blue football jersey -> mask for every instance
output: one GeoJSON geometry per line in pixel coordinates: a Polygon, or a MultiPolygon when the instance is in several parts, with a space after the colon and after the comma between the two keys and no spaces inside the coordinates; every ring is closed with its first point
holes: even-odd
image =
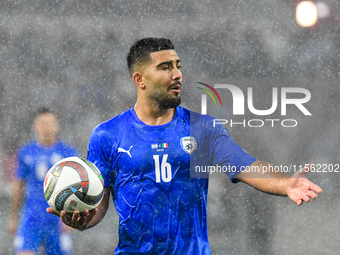
{"type": "Polygon", "coordinates": [[[207,220],[207,205],[208,179],[195,174],[196,166],[211,166],[218,165],[233,166],[238,170],[226,172],[230,178],[240,171],[242,166],[248,166],[256,160],[239,147],[233,140],[226,128],[222,125],[212,126],[213,117],[192,112],[178,105],[173,120],[166,124],[155,126],[149,126],[139,120],[133,108],[96,127],[92,132],[89,145],[88,157],[101,171],[105,181],[105,187],[112,185],[113,189],[113,200],[120,219],[119,226],[119,243],[116,249],[116,254],[206,254],[211,254],[208,241],[207,220]]]}
{"type": "Polygon", "coordinates": [[[41,224],[50,223],[54,225],[58,223],[59,219],[53,215],[46,212],[46,208],[49,206],[45,199],[43,188],[43,182],[46,174],[51,167],[58,161],[66,157],[77,156],[78,154],[75,148],[59,140],[54,145],[46,147],[41,145],[36,141],[33,141],[20,148],[17,155],[17,164],[16,177],[21,180],[25,181],[25,187],[26,191],[25,198],[25,202],[22,209],[23,209],[22,220],[27,221],[37,221],[41,224]]]}

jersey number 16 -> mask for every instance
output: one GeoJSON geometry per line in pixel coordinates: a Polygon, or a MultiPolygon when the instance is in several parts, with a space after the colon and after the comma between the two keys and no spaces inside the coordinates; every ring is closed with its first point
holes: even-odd
{"type": "Polygon", "coordinates": [[[156,181],[157,183],[161,182],[161,178],[163,182],[170,182],[172,178],[172,174],[171,167],[170,163],[167,162],[168,156],[168,154],[164,154],[162,160],[161,165],[159,159],[159,155],[153,155],[153,158],[155,162],[155,171],[156,181]]]}

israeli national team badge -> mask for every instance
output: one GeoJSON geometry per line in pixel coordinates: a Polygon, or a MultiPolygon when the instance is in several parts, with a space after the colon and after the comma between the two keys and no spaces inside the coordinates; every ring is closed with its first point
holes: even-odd
{"type": "Polygon", "coordinates": [[[180,141],[181,146],[184,151],[189,154],[190,154],[196,150],[197,146],[197,142],[195,137],[191,136],[186,136],[188,137],[182,137],[180,141]]]}

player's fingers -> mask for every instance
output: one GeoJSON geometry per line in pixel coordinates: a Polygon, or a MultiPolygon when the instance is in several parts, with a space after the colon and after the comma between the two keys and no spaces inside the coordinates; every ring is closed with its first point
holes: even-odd
{"type": "Polygon", "coordinates": [[[78,221],[80,216],[80,212],[77,210],[75,210],[72,215],[72,218],[71,219],[73,223],[77,222],[78,221]]]}
{"type": "Polygon", "coordinates": [[[46,209],[46,213],[47,212],[51,214],[55,215],[59,217],[61,215],[56,212],[50,207],[46,209]]]}
{"type": "Polygon", "coordinates": [[[317,194],[313,191],[307,191],[306,195],[307,193],[307,197],[308,196],[314,199],[318,198],[317,197],[317,194]]]}
{"type": "Polygon", "coordinates": [[[78,229],[83,229],[84,225],[83,227],[86,218],[88,214],[88,210],[86,210],[80,213],[77,209],[74,214],[73,213],[74,219],[72,222],[72,227],[78,229]]]}
{"type": "Polygon", "coordinates": [[[303,194],[301,197],[301,198],[303,201],[308,203],[310,201],[310,197],[306,194],[303,194]]]}
{"type": "Polygon", "coordinates": [[[83,211],[80,215],[82,216],[78,219],[77,225],[76,223],[75,228],[81,231],[85,229],[88,223],[88,219],[90,216],[91,215],[88,210],[83,211]]]}
{"type": "Polygon", "coordinates": [[[94,216],[97,212],[98,209],[96,208],[94,208],[89,214],[87,218],[86,217],[85,225],[87,226],[90,222],[94,216]]]}
{"type": "Polygon", "coordinates": [[[91,211],[90,215],[92,219],[97,212],[99,210],[96,208],[95,208],[91,211]]]}
{"type": "Polygon", "coordinates": [[[302,205],[303,201],[300,199],[299,198],[296,202],[296,203],[298,206],[302,205]]]}
{"type": "Polygon", "coordinates": [[[89,214],[88,210],[84,210],[81,214],[81,217],[80,217],[78,222],[79,228],[82,228],[89,214]]]}
{"type": "Polygon", "coordinates": [[[70,226],[71,220],[71,219],[67,217],[67,215],[66,211],[62,210],[64,211],[61,211],[60,216],[61,221],[65,224],[69,226],[70,226]]]}
{"type": "Polygon", "coordinates": [[[309,185],[309,189],[316,192],[317,193],[321,194],[322,193],[322,189],[317,185],[313,183],[310,183],[309,185]]]}

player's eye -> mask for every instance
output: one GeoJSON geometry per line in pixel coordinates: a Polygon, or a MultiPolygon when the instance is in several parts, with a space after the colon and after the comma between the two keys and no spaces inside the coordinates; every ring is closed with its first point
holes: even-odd
{"type": "Polygon", "coordinates": [[[176,69],[181,69],[181,65],[180,65],[176,67],[178,68],[176,69]]]}

